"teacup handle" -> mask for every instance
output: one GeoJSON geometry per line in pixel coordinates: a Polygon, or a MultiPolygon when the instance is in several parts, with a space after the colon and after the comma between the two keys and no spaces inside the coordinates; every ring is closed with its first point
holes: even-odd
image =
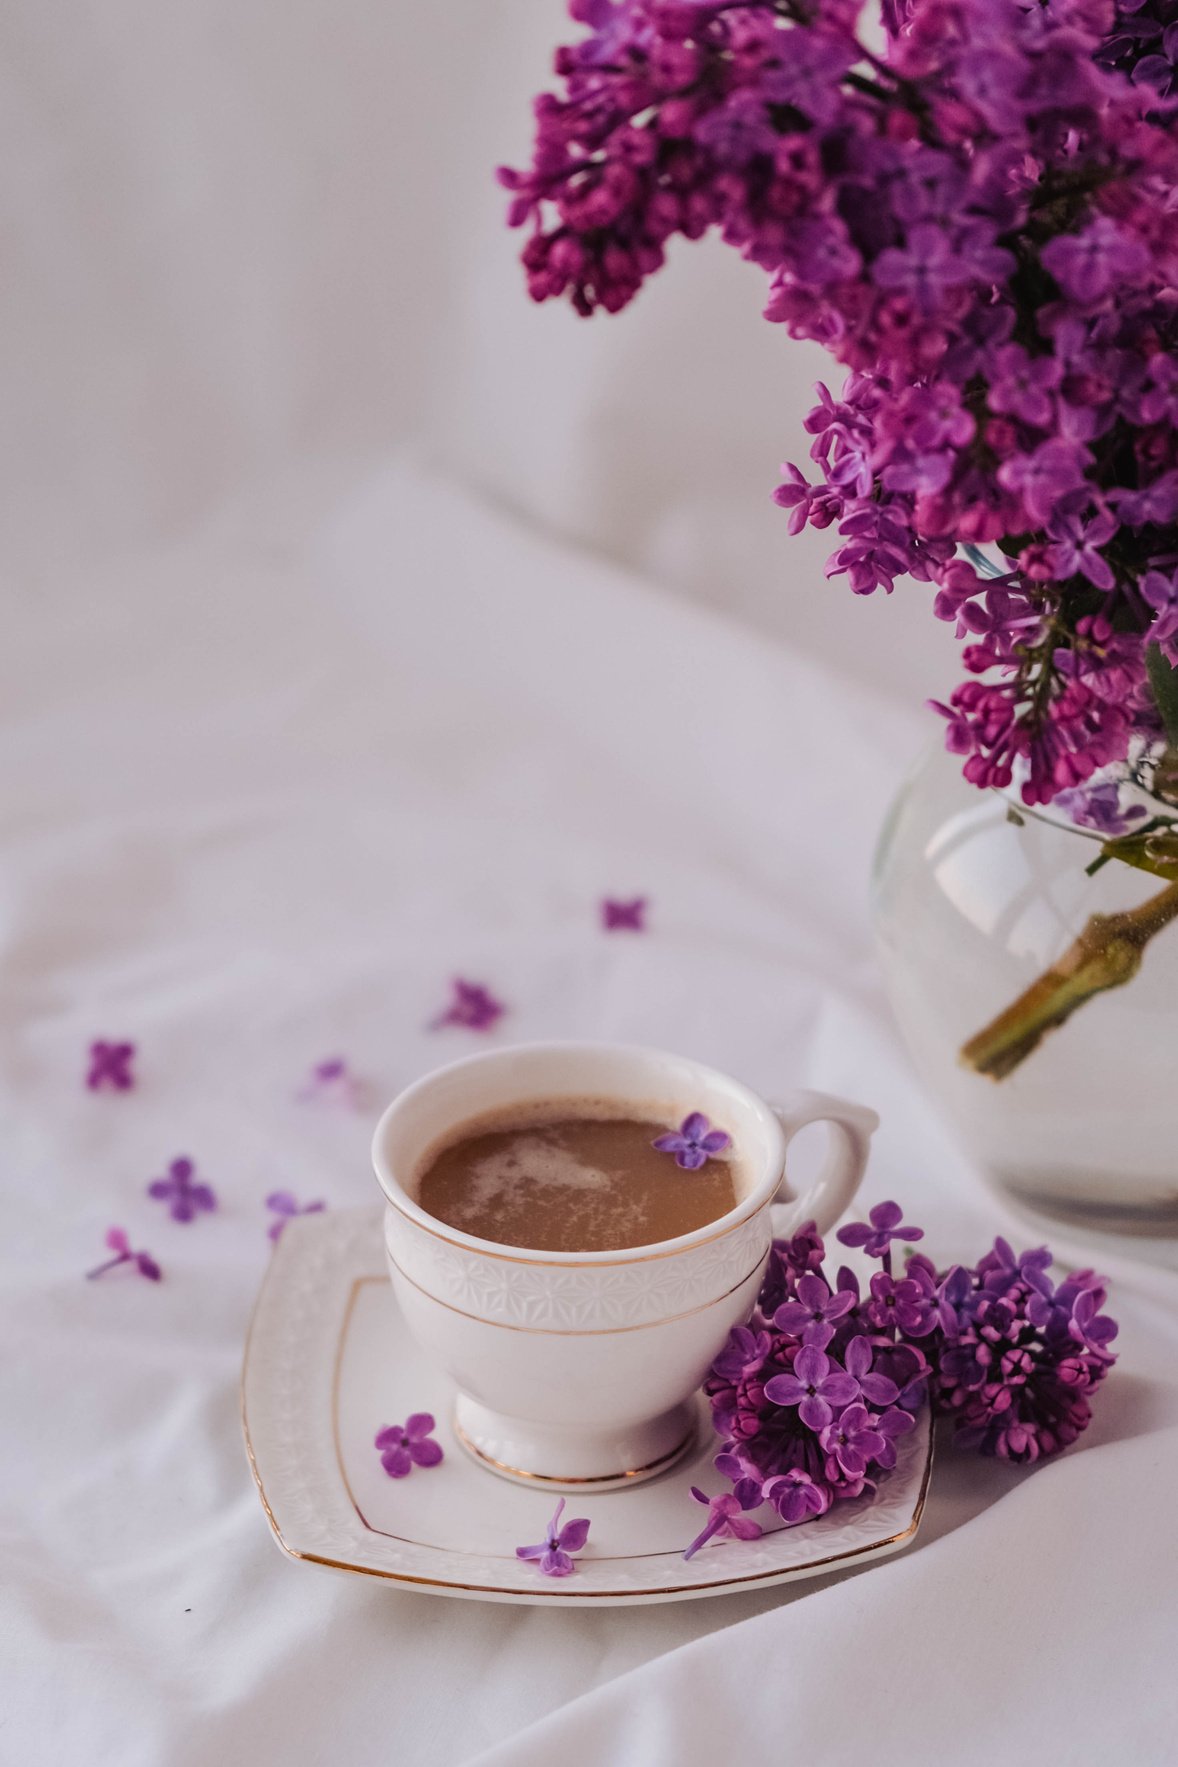
{"type": "Polygon", "coordinates": [[[813,1218],[820,1233],[825,1235],[847,1209],[862,1179],[870,1150],[870,1139],[879,1122],[878,1115],[869,1108],[820,1092],[800,1091],[792,1095],[785,1104],[772,1106],[785,1131],[786,1147],[800,1129],[814,1122],[829,1122],[833,1142],[817,1178],[801,1197],[792,1196],[784,1174],[773,1205],[774,1237],[788,1237],[803,1224],[813,1218]]]}

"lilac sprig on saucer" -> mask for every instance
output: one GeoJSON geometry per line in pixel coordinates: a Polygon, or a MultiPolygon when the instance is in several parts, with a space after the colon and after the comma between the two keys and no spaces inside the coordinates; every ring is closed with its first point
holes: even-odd
{"type": "Polygon", "coordinates": [[[374,1437],[374,1446],[380,1452],[381,1464],[389,1477],[399,1479],[406,1476],[416,1467],[434,1467],[444,1459],[443,1447],[432,1437],[437,1424],[430,1413],[416,1413],[409,1416],[404,1424],[383,1427],[374,1437]]]}
{"type": "Polygon", "coordinates": [[[678,1130],[659,1135],[651,1145],[658,1151],[674,1154],[677,1166],[692,1171],[702,1168],[709,1158],[722,1152],[731,1145],[731,1137],[724,1131],[712,1128],[708,1118],[698,1111],[685,1116],[678,1130]]]}
{"type": "Polygon", "coordinates": [[[1103,1312],[1105,1280],[1088,1269],[1073,1273],[1056,1285],[1047,1274],[1052,1254],[1044,1247],[1018,1256],[1001,1237],[974,1267],[955,1266],[941,1273],[922,1253],[910,1253],[901,1275],[893,1272],[892,1244],[923,1237],[892,1201],[873,1207],[868,1221],[843,1227],[837,1237],[881,1264],[864,1295],[852,1270],[826,1271],[824,1242],[809,1222],[792,1241],[775,1241],[753,1318],[733,1331],[704,1384],[722,1446],[714,1465],[732,1484],[733,1519],[765,1503],[788,1525],[797,1525],[875,1487],[896,1464],[898,1443],[926,1402],[951,1419],[957,1445],[1023,1465],[1052,1454],[1074,1441],[1091,1419],[1091,1397],[1112,1365],[1116,1323],[1103,1312]]]}
{"type": "Polygon", "coordinates": [[[573,1573],[576,1568],[571,1555],[581,1550],[586,1543],[591,1525],[589,1518],[575,1518],[560,1526],[561,1517],[567,1501],[561,1497],[548,1524],[544,1540],[536,1544],[516,1547],[516,1558],[536,1562],[538,1570],[545,1576],[562,1577],[573,1573]]]}

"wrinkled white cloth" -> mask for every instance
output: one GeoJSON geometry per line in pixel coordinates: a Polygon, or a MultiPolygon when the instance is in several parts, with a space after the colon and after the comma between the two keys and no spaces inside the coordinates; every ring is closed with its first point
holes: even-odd
{"type": "Polygon", "coordinates": [[[824,360],[757,322],[764,278],[716,246],[672,251],[673,268],[614,324],[527,303],[490,167],[527,153],[528,110],[563,21],[557,0],[109,1],[8,0],[0,40],[1,367],[0,926],[0,1761],[74,1767],[516,1762],[621,1767],[741,1761],[1173,1760],[1176,1618],[1173,1499],[1178,1292],[1156,1249],[1060,1247],[1111,1269],[1123,1356],[1082,1446],[1030,1476],[941,1455],[920,1539],[904,1558],[837,1581],[665,1607],[557,1615],[401,1594],[285,1561],[273,1547],[246,1468],[237,1415],[241,1340],[268,1253],[264,1196],[279,1186],[338,1207],[372,1198],[367,1117],[295,1102],[311,1063],[343,1053],[380,1100],[473,1039],[425,1030],[457,971],[492,985],[511,1007],[495,1039],[588,1034],[659,1042],[725,1066],[771,1094],[794,1082],[853,1094],[883,1112],[864,1201],[898,1195],[940,1259],[975,1256],[1004,1215],[944,1133],[899,1051],[870,953],[865,882],[878,819],[930,726],[919,703],[955,680],[952,638],[917,585],[863,603],[820,578],[829,535],[790,540],[768,496],[778,458],[805,456],[801,418],[824,360]],[[219,1212],[179,1227],[144,1189],[180,1153],[217,1189],[219,1212]],[[85,1050],[95,1036],[136,1040],[138,1087],[126,1096],[85,1091],[85,1050]],[[123,1273],[85,1283],[112,1222],[164,1265],[159,1287],[123,1273]],[[650,934],[604,937],[595,916],[603,893],[650,895],[650,934]]]}
{"type": "Polygon", "coordinates": [[[905,1559],[833,1584],[625,1612],[555,1615],[397,1593],[287,1562],[274,1551],[245,1466],[237,1414],[241,1339],[268,1251],[264,1195],[279,1186],[341,1206],[372,1196],[367,1116],[298,1104],[293,1095],[313,1061],[341,1052],[380,1098],[473,1042],[469,1031],[425,1031],[456,971],[489,983],[511,1007],[496,1038],[588,1034],[659,1042],[719,1063],[770,1093],[795,1082],[860,1096],[883,1112],[866,1200],[898,1194],[943,1259],[978,1252],[1001,1213],[974,1185],[906,1071],[872,969],[863,896],[871,839],[918,719],[717,619],[534,537],[402,461],[339,490],[336,478],[264,499],[255,519],[91,577],[84,595],[24,601],[3,663],[4,979],[0,1002],[4,1136],[3,1637],[7,1758],[147,1764],[475,1759],[639,1763],[777,1759],[785,1735],[832,1762],[883,1748],[880,1726],[900,1725],[893,1758],[928,1760],[961,1728],[963,1762],[1014,1738],[1021,1756],[1065,1760],[1064,1737],[1122,1737],[1136,1761],[1164,1760],[1175,1636],[1173,1469],[1178,1321],[1170,1273],[1116,1259],[1124,1355],[1081,1450],[1030,1477],[943,1456],[919,1540],[905,1559]],[[222,1208],[188,1227],[172,1223],[144,1186],[182,1152],[216,1188],[222,1208]],[[87,1043],[100,1035],[139,1044],[136,1090],[92,1095],[82,1085],[87,1043]],[[159,1287],[125,1273],[83,1282],[113,1221],[164,1265],[159,1287]],[[604,935],[598,897],[642,891],[652,899],[648,935],[604,935]],[[853,791],[823,761],[833,720],[854,766],[853,791]]]}

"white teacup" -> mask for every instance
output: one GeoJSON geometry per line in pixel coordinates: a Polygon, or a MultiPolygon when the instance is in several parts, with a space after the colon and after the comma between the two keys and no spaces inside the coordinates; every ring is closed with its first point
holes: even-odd
{"type": "Polygon", "coordinates": [[[771,1106],[737,1081],[692,1060],[642,1047],[554,1041],[499,1049],[451,1064],[410,1086],[388,1107],[377,1128],[372,1149],[376,1173],[386,1198],[385,1241],[394,1290],[411,1332],[458,1386],[454,1424],[469,1452],[504,1476],[570,1489],[624,1486],[664,1471],[691,1445],[696,1414],[691,1399],[732,1327],[748,1319],[772,1243],[812,1218],[824,1232],[840,1217],[860,1183],[877,1117],[873,1111],[824,1094],[799,1092],[782,1107],[771,1106]],[[672,1126],[697,1109],[734,1137],[738,1202],[728,1213],[694,1232],[652,1245],[610,1251],[557,1253],[515,1248],[467,1235],[424,1212],[414,1194],[425,1154],[466,1121],[510,1106],[578,1099],[609,1099],[672,1126]],[[821,1173],[803,1196],[791,1195],[784,1178],[786,1146],[801,1126],[829,1122],[833,1141],[821,1173]]]}

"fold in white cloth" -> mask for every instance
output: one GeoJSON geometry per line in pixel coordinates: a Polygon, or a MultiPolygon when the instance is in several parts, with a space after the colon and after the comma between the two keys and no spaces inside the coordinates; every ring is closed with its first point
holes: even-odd
{"type": "Polygon", "coordinates": [[[904,1558],[839,1582],[643,1610],[561,1615],[396,1593],[285,1562],[273,1549],[245,1467],[236,1414],[240,1341],[268,1252],[264,1195],[279,1187],[338,1206],[371,1197],[367,1118],[293,1100],[312,1062],[341,1053],[381,1099],[430,1066],[476,1046],[472,1032],[427,1032],[456,972],[491,985],[511,1008],[494,1038],[586,1034],[652,1041],[714,1061],[770,1093],[801,1083],[858,1096],[884,1113],[864,1201],[897,1195],[940,1260],[977,1255],[1000,1217],[932,1117],[899,1052],[871,963],[863,894],[874,826],[922,727],[918,717],[613,570],[538,539],[403,463],[302,478],[214,531],[13,605],[0,674],[5,835],[0,1056],[4,1173],[0,1637],[6,1759],[190,1767],[220,1758],[276,1767],[322,1759],[602,1763],[887,1759],[1171,1760],[1177,1303],[1171,1276],[1118,1256],[1111,1309],[1124,1321],[1122,1362],[1099,1397],[1093,1430],[1061,1463],[1025,1474],[942,1454],[920,1538],[904,1558]],[[181,1153],[218,1192],[218,1213],[177,1226],[144,1187],[181,1153]],[[138,1043],[136,1090],[90,1095],[81,1084],[89,1039],[118,1036],[138,1043]],[[111,1221],[163,1264],[158,1287],[124,1272],[86,1284],[111,1221]],[[650,932],[607,936],[597,922],[601,895],[647,893],[650,932]]]}

